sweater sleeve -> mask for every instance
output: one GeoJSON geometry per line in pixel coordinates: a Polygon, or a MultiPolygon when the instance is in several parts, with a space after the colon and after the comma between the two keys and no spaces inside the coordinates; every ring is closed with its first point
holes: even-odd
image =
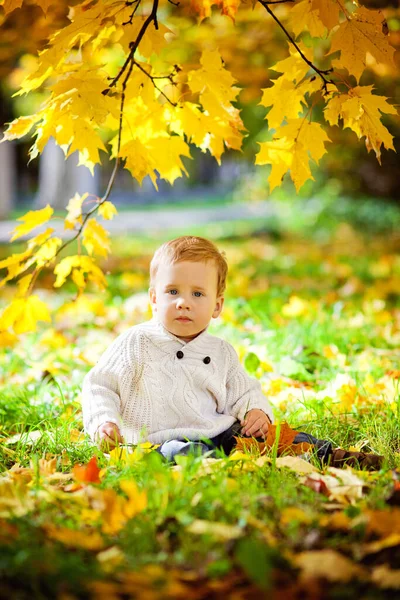
{"type": "Polygon", "coordinates": [[[249,376],[241,364],[238,356],[234,348],[226,341],[225,346],[228,353],[228,369],[226,385],[227,399],[225,412],[241,421],[249,410],[254,409],[260,409],[268,416],[271,422],[274,420],[272,408],[262,390],[260,382],[256,378],[249,376]]]}
{"type": "Polygon", "coordinates": [[[81,399],[84,429],[94,441],[96,430],[105,422],[115,422],[121,429],[122,423],[120,389],[123,378],[134,370],[134,363],[130,358],[130,347],[132,343],[132,328],[117,337],[102,355],[97,363],[86,375],[83,382],[81,399]]]}

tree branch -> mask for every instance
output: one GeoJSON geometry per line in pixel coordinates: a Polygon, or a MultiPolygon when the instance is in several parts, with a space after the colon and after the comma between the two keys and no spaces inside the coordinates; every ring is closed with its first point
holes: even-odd
{"type": "Polygon", "coordinates": [[[112,87],[114,87],[122,76],[125,71],[133,60],[136,51],[147,29],[153,20],[155,29],[158,29],[157,11],[158,7],[159,0],[153,0],[153,5],[152,10],[143,25],[135,41],[130,43],[130,51],[126,60],[120,71],[117,76],[113,79],[108,88],[102,92],[105,96],[108,94],[112,87]]]}
{"type": "Polygon", "coordinates": [[[321,78],[323,82],[323,86],[322,86],[325,91],[324,94],[328,93],[327,85],[335,83],[328,79],[324,76],[332,72],[332,69],[323,70],[319,69],[310,61],[309,61],[295,41],[284,26],[269,7],[268,5],[272,3],[264,0],[258,0],[261,5],[262,5],[283,31],[289,40],[296,49],[302,58],[321,78]]]}
{"type": "Polygon", "coordinates": [[[139,68],[152,82],[156,90],[160,92],[160,93],[172,106],[176,107],[177,105],[178,104],[170,100],[166,94],[156,85],[155,80],[158,79],[167,79],[171,81],[172,84],[173,82],[172,78],[173,74],[173,73],[167,76],[153,76],[144,69],[138,62],[134,61],[133,60],[133,64],[139,68]]]}
{"type": "MultiPolygon", "coordinates": [[[[65,248],[80,236],[90,216],[96,212],[103,203],[107,201],[112,189],[118,169],[120,160],[119,156],[121,144],[123,121],[123,114],[124,108],[126,87],[134,65],[139,66],[152,80],[154,85],[153,77],[138,65],[134,59],[134,55],[149,25],[153,21],[156,29],[158,29],[157,12],[159,0],[153,0],[153,8],[142,27],[135,41],[130,44],[130,52],[123,66],[118,74],[112,81],[109,87],[102,92],[105,96],[114,87],[127,69],[127,72],[122,84],[121,102],[120,106],[118,138],[116,161],[104,195],[89,212],[85,214],[83,221],[75,236],[64,243],[58,250],[53,257],[38,268],[34,268],[33,277],[28,289],[26,295],[30,294],[34,286],[36,279],[43,268],[52,263],[61,252],[65,248]]],[[[135,11],[141,0],[136,0],[130,4],[136,4],[135,11]]],[[[160,89],[159,91],[166,97],[160,89]]]]}

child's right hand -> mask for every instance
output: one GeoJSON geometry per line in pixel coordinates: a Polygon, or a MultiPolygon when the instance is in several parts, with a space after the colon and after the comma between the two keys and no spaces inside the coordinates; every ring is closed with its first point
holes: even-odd
{"type": "Polygon", "coordinates": [[[123,445],[124,440],[117,425],[112,422],[106,422],[100,426],[97,430],[95,438],[98,445],[103,452],[108,452],[116,447],[118,443],[123,445]]]}

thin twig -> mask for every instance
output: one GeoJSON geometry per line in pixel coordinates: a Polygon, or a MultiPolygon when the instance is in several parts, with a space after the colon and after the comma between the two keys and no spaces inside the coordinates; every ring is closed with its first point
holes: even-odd
{"type": "Polygon", "coordinates": [[[112,80],[108,88],[102,92],[105,95],[107,95],[111,88],[115,86],[133,59],[135,53],[147,29],[153,20],[156,31],[158,28],[157,12],[159,0],[153,0],[153,7],[151,12],[144,23],[135,41],[129,44],[130,50],[129,54],[125,62],[117,76],[112,80]]]}
{"type": "Polygon", "coordinates": [[[136,5],[131,14],[128,21],[127,21],[121,24],[124,26],[125,25],[132,24],[133,20],[133,18],[139,6],[140,6],[141,0],[134,0],[133,2],[129,2],[128,1],[127,6],[132,6],[130,5],[136,4],[136,5]]]}
{"type": "MultiPolygon", "coordinates": [[[[130,46],[130,52],[118,76],[113,80],[108,89],[102,92],[105,96],[109,92],[111,87],[115,86],[118,81],[127,68],[128,69],[122,85],[121,101],[120,108],[118,138],[116,161],[105,192],[103,196],[88,213],[86,213],[79,229],[77,230],[76,235],[64,243],[58,250],[53,257],[45,262],[40,268],[36,268],[33,272],[33,276],[28,289],[26,295],[30,294],[37,278],[42,269],[53,262],[60,253],[66,247],[79,237],[83,230],[86,223],[91,215],[96,212],[103,203],[106,202],[110,194],[115,180],[119,165],[120,159],[119,155],[121,146],[124,107],[126,86],[132,71],[134,64],[138,65],[134,60],[134,54],[149,25],[153,20],[156,29],[158,29],[157,12],[158,4],[159,0],[154,0],[152,10],[142,27],[135,41],[130,46]]],[[[137,0],[138,4],[142,0],[137,0]]]]}
{"type": "Polygon", "coordinates": [[[167,95],[157,86],[154,80],[157,79],[167,79],[171,81],[171,83],[173,83],[172,78],[172,74],[169,75],[164,77],[160,76],[155,77],[153,76],[144,69],[138,62],[134,61],[133,60],[133,64],[139,68],[152,82],[155,88],[172,106],[176,107],[178,103],[175,103],[169,99],[167,95]]]}
{"type": "Polygon", "coordinates": [[[323,82],[323,87],[326,95],[328,92],[327,85],[335,83],[323,76],[331,73],[333,69],[322,70],[317,68],[312,62],[308,60],[298,45],[280,21],[273,12],[268,6],[269,2],[262,0],[258,0],[259,2],[267,11],[283,31],[289,40],[293,45],[296,49],[302,58],[321,78],[323,82]]]}

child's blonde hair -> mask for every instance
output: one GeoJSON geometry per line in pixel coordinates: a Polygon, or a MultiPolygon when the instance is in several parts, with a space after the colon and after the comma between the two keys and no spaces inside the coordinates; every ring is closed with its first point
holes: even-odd
{"type": "Polygon", "coordinates": [[[228,269],[225,252],[220,250],[210,241],[204,238],[196,236],[182,236],[164,243],[157,249],[150,263],[150,287],[154,287],[157,273],[160,265],[169,265],[184,261],[197,262],[206,262],[212,260],[216,264],[218,276],[217,283],[217,296],[223,295],[226,287],[226,280],[228,269]]]}

